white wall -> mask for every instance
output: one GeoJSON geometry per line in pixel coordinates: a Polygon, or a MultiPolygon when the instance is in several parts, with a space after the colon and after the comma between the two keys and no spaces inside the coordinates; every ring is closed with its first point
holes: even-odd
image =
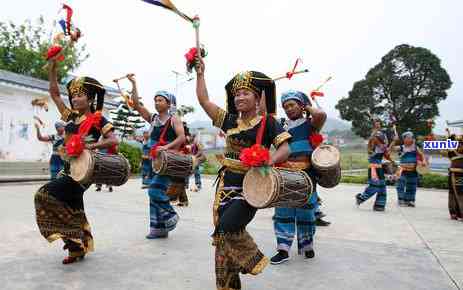
{"type": "Polygon", "coordinates": [[[33,116],[36,115],[44,122],[45,126],[41,131],[46,134],[50,134],[54,132],[54,121],[59,118],[57,110],[55,106],[49,102],[49,110],[47,113],[44,109],[31,106],[32,99],[48,96],[45,92],[18,87],[14,87],[6,84],[0,83],[0,161],[44,161],[48,160],[51,149],[51,144],[38,141],[36,137],[36,133],[33,116]]]}
{"type": "MultiPolygon", "coordinates": [[[[34,125],[36,121],[32,118],[35,114],[44,122],[44,128],[41,128],[41,134],[51,134],[55,133],[54,124],[60,117],[57,109],[48,94],[48,92],[16,86],[4,83],[0,83],[0,161],[48,161],[52,148],[50,143],[37,141],[36,132],[34,125]],[[42,108],[32,106],[31,103],[34,98],[49,97],[48,98],[48,113],[42,108]]],[[[103,115],[108,115],[106,111],[103,115]]]]}

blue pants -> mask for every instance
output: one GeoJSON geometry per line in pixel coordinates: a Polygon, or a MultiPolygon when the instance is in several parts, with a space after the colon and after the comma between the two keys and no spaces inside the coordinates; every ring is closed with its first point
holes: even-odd
{"type": "Polygon", "coordinates": [[[151,160],[148,159],[147,161],[146,159],[142,161],[142,184],[145,185],[150,185],[152,181],[153,175],[152,164],[151,160]]]}
{"type": "Polygon", "coordinates": [[[415,201],[418,178],[417,172],[413,172],[403,171],[398,181],[397,188],[398,197],[399,201],[407,201],[405,202],[415,201]]]}
{"type": "Polygon", "coordinates": [[[49,164],[50,172],[50,176],[51,180],[52,180],[56,179],[59,172],[63,169],[64,165],[63,161],[59,155],[53,154],[52,153],[49,164]]]}
{"type": "MultiPolygon", "coordinates": [[[[199,166],[194,170],[194,174],[195,184],[199,190],[200,188],[201,190],[202,184],[201,179],[200,166],[199,166]]],[[[189,188],[189,178],[188,177],[187,184],[189,188]]]]}
{"type": "Polygon", "coordinates": [[[384,174],[384,171],[381,167],[376,169],[378,177],[378,180],[373,180],[371,177],[371,169],[368,170],[368,185],[364,192],[358,198],[363,202],[367,200],[376,194],[376,198],[374,206],[378,208],[384,208],[386,205],[387,196],[386,185],[384,174]]]}
{"type": "Polygon", "coordinates": [[[274,227],[277,243],[277,249],[289,252],[295,236],[297,234],[298,253],[302,254],[306,251],[313,250],[313,244],[316,228],[315,223],[315,208],[317,204],[317,193],[314,191],[308,204],[301,208],[281,208],[279,207],[275,208],[275,213],[273,219],[274,223],[274,227]]]}
{"type": "Polygon", "coordinates": [[[166,191],[170,183],[170,178],[167,176],[154,175],[148,191],[150,202],[150,224],[151,232],[154,232],[156,234],[165,234],[175,229],[179,218],[177,214],[173,208],[170,204],[170,198],[166,195],[166,191]]]}

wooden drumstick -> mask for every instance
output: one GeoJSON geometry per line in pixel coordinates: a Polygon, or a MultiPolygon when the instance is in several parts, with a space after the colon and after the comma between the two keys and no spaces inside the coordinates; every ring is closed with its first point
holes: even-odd
{"type": "MultiPolygon", "coordinates": [[[[307,69],[303,69],[305,70],[300,70],[293,73],[292,75],[300,74],[309,72],[309,70],[307,69]]],[[[286,75],[285,75],[272,79],[275,81],[287,78],[289,77],[286,75]]]]}
{"type": "Polygon", "coordinates": [[[130,76],[135,76],[135,74],[131,74],[133,73],[129,74],[128,74],[124,76],[114,79],[113,82],[117,83],[118,81],[128,78],[130,76]]]}

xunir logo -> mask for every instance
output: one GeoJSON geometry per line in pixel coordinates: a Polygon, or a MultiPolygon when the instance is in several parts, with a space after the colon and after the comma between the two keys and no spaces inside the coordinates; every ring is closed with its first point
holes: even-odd
{"type": "Polygon", "coordinates": [[[453,141],[449,139],[445,140],[447,141],[424,141],[423,145],[423,149],[426,150],[454,150],[458,148],[458,141],[453,141]]]}

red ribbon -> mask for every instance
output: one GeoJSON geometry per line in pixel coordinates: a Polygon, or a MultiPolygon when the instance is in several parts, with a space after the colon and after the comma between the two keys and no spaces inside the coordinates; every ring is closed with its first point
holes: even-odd
{"type": "MultiPolygon", "coordinates": [[[[62,52],[62,47],[59,45],[53,45],[47,50],[46,60],[50,60],[50,59],[55,57],[62,52]]],[[[63,61],[64,59],[64,55],[59,55],[57,59],[59,61],[63,61]]]]}
{"type": "Polygon", "coordinates": [[[323,141],[323,136],[320,134],[318,133],[314,133],[309,136],[309,141],[314,149],[318,147],[323,141]]]}
{"type": "Polygon", "coordinates": [[[159,140],[156,144],[151,147],[150,151],[150,155],[154,160],[157,156],[157,149],[159,146],[163,146],[167,144],[167,143],[165,140],[165,136],[169,127],[171,122],[171,118],[169,118],[166,122],[166,124],[161,133],[159,140]]]}
{"type": "Polygon", "coordinates": [[[73,134],[68,141],[65,146],[67,154],[72,157],[77,157],[82,153],[85,148],[85,144],[84,139],[88,134],[91,128],[94,127],[100,130],[100,125],[102,116],[100,111],[93,113],[88,113],[85,120],[80,124],[79,129],[77,134],[73,134]]]}
{"type": "Polygon", "coordinates": [[[324,93],[320,91],[313,91],[310,93],[310,97],[313,99],[315,99],[315,97],[323,97],[324,95],[324,93]]]}
{"type": "Polygon", "coordinates": [[[297,67],[300,61],[301,61],[300,58],[298,58],[295,63],[293,67],[292,71],[286,73],[286,77],[289,79],[291,79],[295,73],[297,67]]]}
{"type": "Polygon", "coordinates": [[[262,116],[261,124],[258,130],[256,138],[256,144],[255,144],[249,148],[242,148],[240,155],[240,159],[242,164],[249,167],[257,167],[266,165],[270,159],[270,153],[268,149],[261,145],[262,143],[263,135],[265,130],[267,119],[267,115],[262,116]]]}
{"type": "Polygon", "coordinates": [[[71,33],[70,28],[71,30],[71,20],[73,13],[73,11],[71,7],[65,4],[63,4],[63,9],[65,9],[67,13],[66,14],[66,29],[67,35],[70,35],[71,33]]]}

